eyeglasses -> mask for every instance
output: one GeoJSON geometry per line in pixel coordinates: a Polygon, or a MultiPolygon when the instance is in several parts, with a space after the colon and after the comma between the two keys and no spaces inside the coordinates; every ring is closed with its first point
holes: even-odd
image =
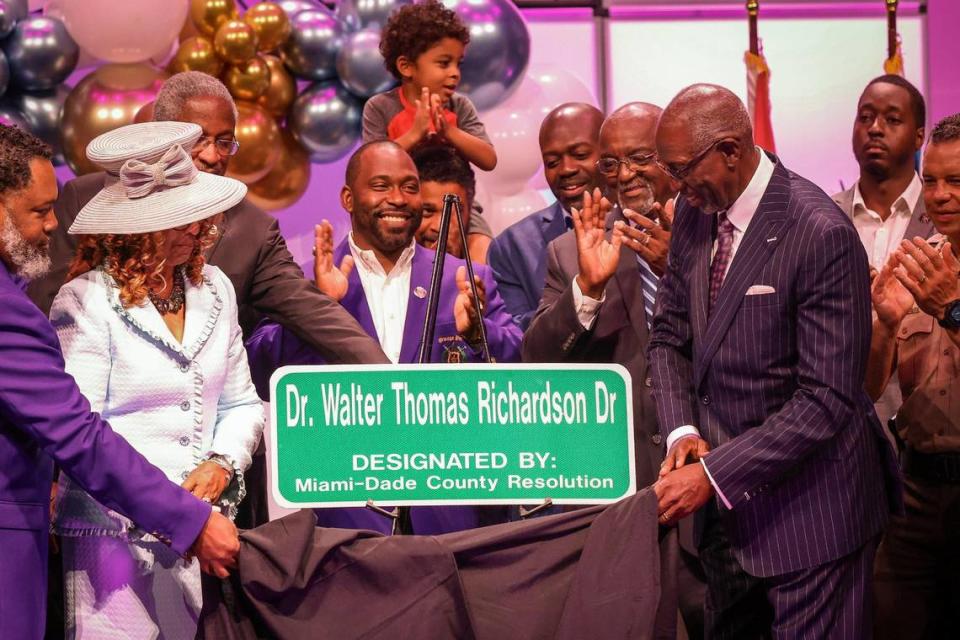
{"type": "Polygon", "coordinates": [[[727,138],[719,138],[713,142],[686,163],[678,167],[672,167],[662,163],[658,159],[657,164],[660,169],[677,181],[683,181],[696,167],[718,144],[727,138]]]}
{"type": "Polygon", "coordinates": [[[638,171],[647,166],[655,159],[656,153],[641,154],[637,153],[628,155],[624,158],[604,157],[599,160],[595,163],[596,168],[602,175],[610,177],[614,176],[619,172],[621,164],[626,164],[628,169],[634,172],[638,171]]]}
{"type": "Polygon", "coordinates": [[[202,153],[210,144],[214,144],[217,151],[221,156],[232,156],[237,154],[241,145],[235,138],[229,137],[223,137],[214,139],[208,136],[204,136],[197,141],[192,150],[196,154],[202,153]]]}

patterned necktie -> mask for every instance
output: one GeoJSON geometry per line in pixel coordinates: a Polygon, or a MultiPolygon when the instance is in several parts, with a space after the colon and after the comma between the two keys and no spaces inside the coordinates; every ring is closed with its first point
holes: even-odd
{"type": "Polygon", "coordinates": [[[710,268],[709,306],[711,310],[715,303],[731,258],[731,251],[733,243],[735,226],[728,219],[726,213],[718,213],[717,248],[710,268]]]}
{"type": "Polygon", "coordinates": [[[638,268],[641,277],[643,300],[647,325],[649,331],[654,316],[656,296],[659,279],[654,273],[646,262],[638,254],[637,258],[638,268]]]}

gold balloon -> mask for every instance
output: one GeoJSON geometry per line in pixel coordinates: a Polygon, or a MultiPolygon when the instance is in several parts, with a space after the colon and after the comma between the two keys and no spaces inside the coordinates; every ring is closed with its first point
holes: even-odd
{"type": "Polygon", "coordinates": [[[270,71],[270,83],[268,89],[258,98],[257,103],[275,117],[281,117],[286,114],[290,106],[297,96],[297,89],[296,82],[292,76],[287,70],[279,57],[268,55],[261,56],[265,61],[270,71]]]}
{"type": "Polygon", "coordinates": [[[240,20],[232,20],[225,23],[217,30],[214,40],[215,51],[225,61],[232,64],[240,64],[252,58],[257,53],[257,35],[251,26],[240,20]]]}
{"type": "Polygon", "coordinates": [[[206,38],[199,36],[194,36],[182,42],[173,58],[167,67],[171,73],[177,73],[185,71],[200,71],[215,76],[219,75],[223,67],[223,61],[217,56],[212,43],[206,38]]]}
{"type": "Polygon", "coordinates": [[[262,2],[248,9],[243,19],[257,32],[260,51],[271,51],[279,47],[287,38],[291,31],[291,25],[285,10],[274,2],[262,2]]]}
{"type": "Polygon", "coordinates": [[[87,159],[85,153],[88,143],[100,134],[124,125],[131,124],[140,109],[155,98],[168,74],[145,63],[130,64],[107,64],[95,70],[81,80],[71,91],[64,103],[61,124],[64,154],[71,169],[78,175],[101,170],[98,166],[87,159]]]}
{"type": "Polygon", "coordinates": [[[239,152],[229,162],[227,174],[247,184],[251,184],[263,178],[275,165],[280,157],[282,146],[281,133],[276,121],[271,115],[254,103],[239,101],[237,105],[238,109],[238,118],[235,130],[235,135],[240,144],[239,152]]]}
{"type": "Polygon", "coordinates": [[[208,36],[213,36],[222,24],[234,19],[238,16],[235,0],[191,0],[190,9],[190,16],[198,31],[202,34],[208,36]]]}
{"type": "Polygon", "coordinates": [[[271,83],[271,70],[266,61],[261,56],[256,56],[239,65],[230,65],[224,74],[223,81],[233,97],[239,100],[255,101],[267,91],[271,83]]]}
{"type": "Polygon", "coordinates": [[[300,199],[308,187],[311,173],[311,166],[307,152],[293,137],[288,131],[284,130],[282,134],[282,152],[278,161],[267,175],[249,186],[248,197],[254,204],[269,211],[287,208],[300,199]]]}

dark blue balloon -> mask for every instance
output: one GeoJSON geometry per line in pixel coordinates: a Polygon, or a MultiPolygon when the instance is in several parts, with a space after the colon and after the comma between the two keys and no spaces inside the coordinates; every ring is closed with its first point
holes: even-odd
{"type": "Polygon", "coordinates": [[[351,150],[360,138],[361,131],[362,101],[350,93],[337,80],[316,83],[300,94],[293,104],[287,118],[287,126],[296,139],[300,142],[310,155],[311,161],[321,163],[334,161],[343,157],[351,150]]]}

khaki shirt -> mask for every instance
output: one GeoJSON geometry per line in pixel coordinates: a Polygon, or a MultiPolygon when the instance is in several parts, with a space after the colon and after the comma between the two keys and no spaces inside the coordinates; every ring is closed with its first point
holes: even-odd
{"type": "MultiPolygon", "coordinates": [[[[914,307],[902,322],[897,334],[897,346],[896,365],[904,401],[897,415],[897,427],[900,437],[913,448],[926,453],[960,452],[960,350],[934,318],[914,307]]],[[[942,236],[934,236],[929,243],[942,245],[942,236]]]]}

